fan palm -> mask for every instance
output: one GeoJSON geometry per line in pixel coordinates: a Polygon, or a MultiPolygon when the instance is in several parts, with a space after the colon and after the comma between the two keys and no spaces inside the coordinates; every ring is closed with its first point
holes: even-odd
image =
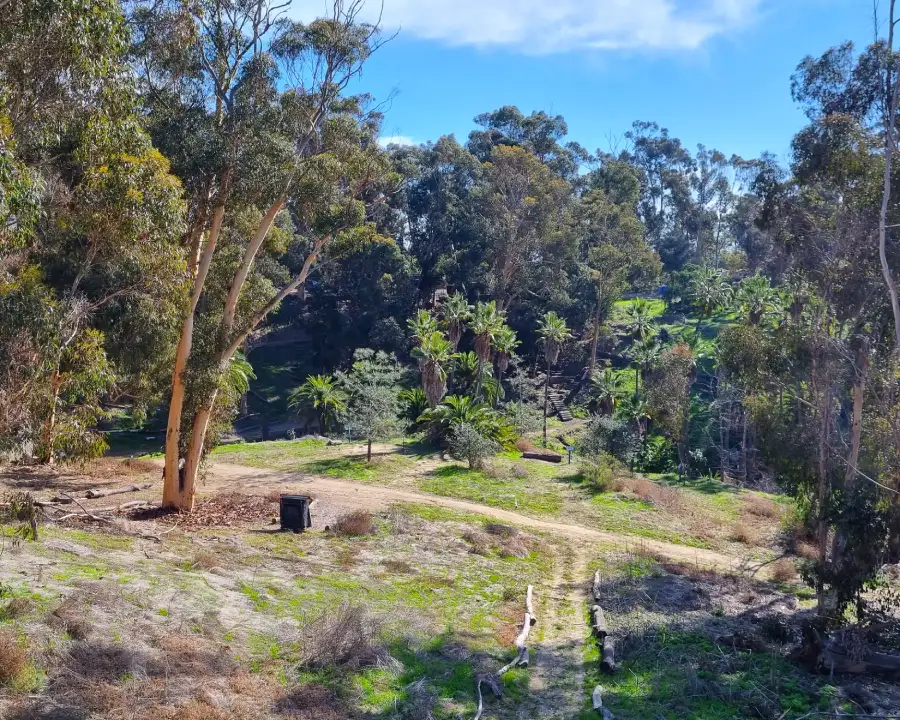
{"type": "Polygon", "coordinates": [[[447,390],[446,382],[448,369],[453,357],[453,351],[450,343],[440,331],[434,331],[422,337],[420,341],[420,345],[413,350],[413,354],[419,361],[421,372],[422,385],[429,407],[433,408],[443,397],[447,390]]]}
{"type": "Polygon", "coordinates": [[[346,409],[347,394],[339,387],[334,377],[323,375],[307,376],[306,381],[289,395],[288,402],[290,408],[306,408],[318,412],[322,432],[327,433],[330,421],[346,409]]]}
{"type": "Polygon", "coordinates": [[[641,379],[650,371],[658,359],[662,351],[662,347],[653,337],[648,339],[636,341],[632,344],[630,353],[635,366],[636,374],[635,381],[635,398],[639,397],[641,379]]]}
{"type": "Polygon", "coordinates": [[[476,383],[475,398],[479,397],[484,369],[485,365],[490,361],[492,349],[496,338],[504,326],[504,313],[497,310],[496,302],[492,301],[488,303],[478,303],[474,308],[469,321],[469,325],[475,336],[474,350],[479,362],[479,371],[476,383]]]}
{"type": "Polygon", "coordinates": [[[439,330],[438,323],[432,314],[427,310],[417,310],[416,315],[409,319],[408,326],[417,345],[421,345],[424,338],[439,330]]]}
{"type": "Polygon", "coordinates": [[[778,310],[781,304],[778,292],[771,287],[769,279],[761,275],[755,275],[744,279],[741,283],[737,298],[743,312],[746,313],[749,324],[754,325],[759,325],[765,315],[778,310]]]}
{"type": "Polygon", "coordinates": [[[427,397],[421,388],[411,388],[400,391],[399,396],[399,401],[402,408],[402,416],[411,423],[415,424],[423,412],[428,409],[427,397]]]}
{"type": "Polygon", "coordinates": [[[250,390],[250,380],[256,379],[253,369],[242,353],[236,352],[230,359],[225,377],[225,383],[239,395],[244,395],[250,390]]]}
{"type": "Polygon", "coordinates": [[[547,363],[545,385],[543,433],[544,446],[547,446],[547,422],[549,383],[552,366],[556,363],[564,343],[572,336],[563,318],[553,311],[548,311],[539,322],[538,333],[541,337],[544,344],[545,359],[547,363]]]}
{"type": "Polygon", "coordinates": [[[447,336],[455,352],[457,349],[466,325],[472,315],[472,307],[468,303],[464,295],[456,293],[448,296],[442,305],[440,311],[441,319],[446,328],[447,336]]]}
{"type": "Polygon", "coordinates": [[[438,405],[425,411],[419,419],[420,423],[427,425],[429,434],[436,440],[442,440],[446,438],[453,427],[462,423],[469,424],[485,437],[504,445],[508,445],[514,436],[514,430],[500,413],[468,396],[451,395],[438,405]]]}
{"type": "Polygon", "coordinates": [[[717,309],[725,305],[730,301],[733,291],[721,271],[711,268],[703,268],[692,278],[690,290],[691,301],[698,313],[698,327],[703,319],[710,317],[717,309]]]}
{"type": "Polygon", "coordinates": [[[516,337],[516,333],[508,325],[503,325],[496,335],[494,343],[497,355],[496,357],[497,367],[497,382],[501,383],[504,375],[509,365],[510,360],[516,349],[520,344],[516,337]]]}
{"type": "Polygon", "coordinates": [[[621,375],[609,368],[593,375],[591,381],[590,398],[601,410],[605,414],[613,414],[623,393],[623,381],[621,375]]]}
{"type": "Polygon", "coordinates": [[[628,329],[636,339],[645,339],[651,336],[655,331],[650,303],[644,298],[636,298],[627,309],[628,325],[628,329]]]}

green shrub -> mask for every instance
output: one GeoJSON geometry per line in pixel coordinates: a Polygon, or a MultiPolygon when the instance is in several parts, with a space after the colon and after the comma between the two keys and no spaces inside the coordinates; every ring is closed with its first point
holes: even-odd
{"type": "Polygon", "coordinates": [[[606,492],[612,489],[613,481],[613,471],[609,456],[603,454],[586,456],[581,462],[582,474],[586,482],[590,483],[597,491],[606,492]]]}
{"type": "Polygon", "coordinates": [[[652,435],[647,438],[638,459],[638,469],[645,473],[664,473],[673,472],[678,468],[677,450],[674,444],[664,437],[659,435],[652,435]]]}
{"type": "Polygon", "coordinates": [[[449,441],[451,455],[455,458],[467,461],[470,469],[477,469],[482,467],[485,459],[494,455],[500,449],[497,443],[481,434],[475,427],[464,422],[455,425],[450,432],[449,441]]]}
{"type": "Polygon", "coordinates": [[[637,453],[639,446],[639,441],[632,425],[618,417],[610,416],[598,416],[593,419],[585,429],[580,437],[577,445],[579,454],[585,457],[599,457],[605,455],[610,455],[629,465],[637,453]]]}

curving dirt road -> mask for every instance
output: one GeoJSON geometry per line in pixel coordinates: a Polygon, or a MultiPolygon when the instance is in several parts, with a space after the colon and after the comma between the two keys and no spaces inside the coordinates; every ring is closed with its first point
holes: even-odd
{"type": "Polygon", "coordinates": [[[352,509],[383,510],[396,503],[412,503],[436,506],[489,517],[521,527],[549,533],[569,539],[598,542],[618,549],[644,551],[660,558],[712,568],[736,571],[747,570],[748,559],[729,555],[706,549],[695,548],[637,536],[613,533],[592,528],[549,520],[538,519],[507,510],[458,499],[406,490],[348,481],[296,472],[289,472],[215,462],[209,468],[205,483],[198,488],[203,495],[213,491],[228,491],[261,494],[274,490],[299,492],[352,509]]]}

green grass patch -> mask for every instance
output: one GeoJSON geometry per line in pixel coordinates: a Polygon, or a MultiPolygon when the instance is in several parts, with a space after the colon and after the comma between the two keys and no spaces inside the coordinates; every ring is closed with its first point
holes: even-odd
{"type": "Polygon", "coordinates": [[[436,470],[422,478],[418,486],[424,491],[439,495],[467,500],[494,507],[519,511],[528,514],[545,515],[558,513],[562,507],[563,501],[562,492],[547,483],[536,483],[527,478],[522,479],[513,477],[494,478],[481,471],[469,469],[460,465],[450,465],[436,470]]]}

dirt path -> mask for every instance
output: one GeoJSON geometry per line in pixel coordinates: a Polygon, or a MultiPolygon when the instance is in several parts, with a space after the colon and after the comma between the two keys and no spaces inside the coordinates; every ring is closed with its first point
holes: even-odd
{"type": "Polygon", "coordinates": [[[562,539],[556,545],[556,562],[553,584],[548,596],[539,603],[545,616],[538,618],[542,628],[541,640],[532,647],[533,665],[530,672],[529,693],[533,705],[521,719],[536,717],[566,720],[577,717],[582,709],[584,684],[583,646],[588,630],[584,615],[587,586],[587,563],[583,545],[562,539]]]}
{"type": "Polygon", "coordinates": [[[219,463],[210,466],[205,483],[198,488],[202,494],[224,491],[232,491],[261,494],[277,489],[311,495],[353,509],[383,510],[396,503],[414,503],[430,505],[486,516],[522,527],[550,533],[571,540],[600,542],[621,549],[641,550],[669,560],[728,570],[740,570],[745,568],[747,559],[700,548],[695,548],[637,536],[613,533],[582,526],[534,518],[510,511],[463,500],[400,489],[293,472],[289,472],[219,463]]]}

